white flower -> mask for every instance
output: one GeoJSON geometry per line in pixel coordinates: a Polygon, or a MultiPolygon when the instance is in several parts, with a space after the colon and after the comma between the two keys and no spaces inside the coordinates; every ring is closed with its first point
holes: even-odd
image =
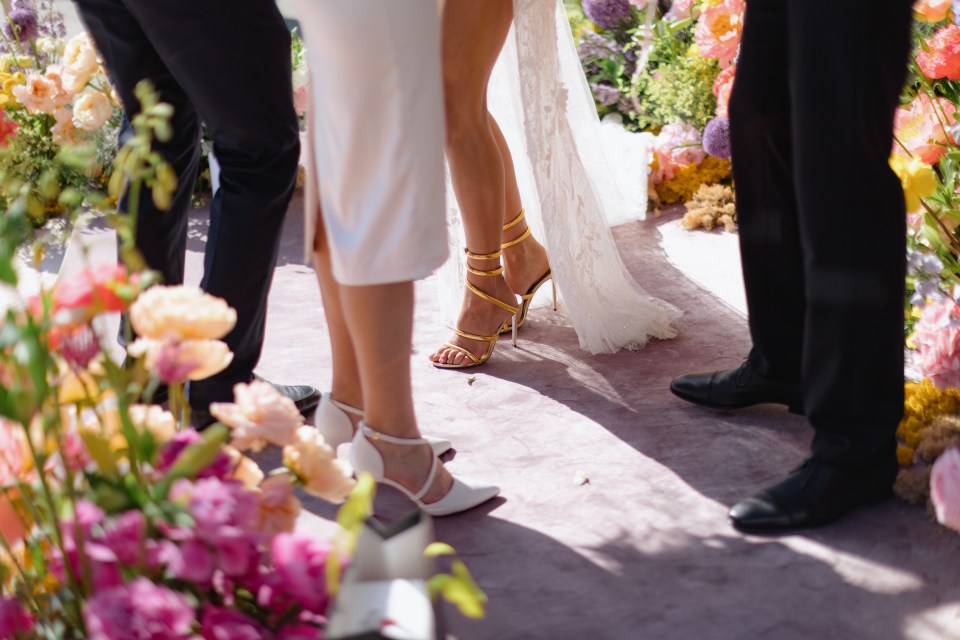
{"type": "Polygon", "coordinates": [[[107,96],[99,91],[88,91],[80,96],[73,105],[73,122],[78,129],[89,131],[99,130],[109,119],[113,113],[113,108],[107,96]]]}

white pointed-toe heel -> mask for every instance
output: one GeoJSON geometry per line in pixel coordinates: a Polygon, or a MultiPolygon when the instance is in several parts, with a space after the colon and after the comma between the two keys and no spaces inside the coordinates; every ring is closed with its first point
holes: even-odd
{"type": "Polygon", "coordinates": [[[453,477],[453,483],[448,493],[438,501],[431,503],[424,503],[422,499],[432,486],[438,467],[442,464],[436,454],[433,457],[429,473],[422,487],[415,493],[402,485],[386,477],[383,457],[370,440],[380,440],[393,444],[415,446],[430,443],[424,438],[400,438],[381,433],[371,428],[361,421],[354,439],[351,454],[352,465],[357,473],[367,472],[378,482],[395,488],[415,503],[418,507],[431,516],[445,516],[469,510],[499,495],[500,491],[499,487],[482,482],[463,478],[453,477]]]}
{"type": "MultiPolygon", "coordinates": [[[[338,401],[328,393],[322,396],[314,418],[315,426],[326,442],[336,452],[339,446],[353,441],[354,434],[353,424],[348,414],[355,415],[362,419],[364,414],[362,410],[338,401]]],[[[442,455],[454,447],[448,439],[424,436],[437,455],[442,455]]]]}

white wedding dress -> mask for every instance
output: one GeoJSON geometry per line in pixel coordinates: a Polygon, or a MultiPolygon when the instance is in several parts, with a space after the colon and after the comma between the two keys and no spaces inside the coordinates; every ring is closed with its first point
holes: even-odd
{"type": "MultiPolygon", "coordinates": [[[[648,137],[626,132],[616,124],[600,123],[561,0],[514,0],[514,23],[492,75],[488,93],[488,106],[501,128],[511,150],[523,204],[534,234],[546,247],[565,315],[578,335],[581,348],[595,354],[642,347],[651,337],[665,339],[677,336],[673,323],[683,312],[644,291],[624,268],[609,225],[643,218],[647,205],[648,137]]],[[[452,312],[459,309],[465,275],[463,255],[464,238],[459,208],[448,178],[448,222],[451,258],[439,272],[441,307],[452,312]]]]}

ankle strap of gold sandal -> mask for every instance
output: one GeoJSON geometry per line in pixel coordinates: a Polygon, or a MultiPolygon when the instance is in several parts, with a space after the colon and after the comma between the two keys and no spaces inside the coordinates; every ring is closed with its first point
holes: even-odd
{"type": "Polygon", "coordinates": [[[483,270],[476,269],[472,267],[468,263],[466,266],[468,272],[480,276],[497,276],[503,273],[503,268],[504,267],[500,266],[495,269],[487,271],[483,270]]]}
{"type": "Polygon", "coordinates": [[[506,231],[520,222],[524,218],[525,214],[525,209],[521,208],[517,216],[509,222],[505,224],[502,228],[503,231],[506,231]]]}
{"type": "Polygon", "coordinates": [[[476,254],[465,248],[464,251],[468,259],[479,260],[481,261],[486,260],[496,260],[500,258],[502,254],[502,248],[493,253],[489,254],[476,254]]]}
{"type": "Polygon", "coordinates": [[[526,239],[531,236],[531,230],[529,225],[521,235],[514,239],[505,243],[501,244],[501,251],[516,245],[522,242],[526,239]]]}

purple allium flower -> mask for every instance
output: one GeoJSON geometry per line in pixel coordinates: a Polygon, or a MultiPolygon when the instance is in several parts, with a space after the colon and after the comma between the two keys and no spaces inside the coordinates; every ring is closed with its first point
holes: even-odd
{"type": "MultiPolygon", "coordinates": [[[[160,449],[155,466],[158,472],[164,473],[169,469],[187,446],[201,440],[200,434],[192,428],[176,434],[160,449]]],[[[230,458],[226,453],[221,451],[212,464],[198,474],[197,478],[205,478],[210,477],[225,478],[230,472],[232,464],[230,458]]]]}
{"type": "Polygon", "coordinates": [[[65,38],[67,33],[64,15],[54,5],[54,0],[41,0],[38,12],[40,19],[40,24],[39,33],[41,37],[65,38]]]}
{"type": "Polygon", "coordinates": [[[704,130],[702,144],[706,153],[714,157],[725,159],[731,158],[731,146],[729,120],[726,118],[715,118],[708,122],[704,130]]]}
{"type": "Polygon", "coordinates": [[[604,29],[613,29],[618,27],[632,16],[632,8],[629,0],[583,0],[582,7],[585,15],[598,26],[604,29]]]}
{"type": "Polygon", "coordinates": [[[33,9],[27,8],[16,8],[7,17],[4,27],[4,35],[11,41],[27,42],[35,39],[38,35],[38,25],[37,14],[33,9]]]}
{"type": "Polygon", "coordinates": [[[264,640],[270,637],[268,631],[255,621],[237,610],[210,606],[204,612],[201,623],[200,634],[204,640],[264,640]]]}
{"type": "Polygon", "coordinates": [[[19,633],[26,633],[32,631],[35,620],[23,607],[19,601],[13,596],[4,596],[0,598],[0,638],[13,638],[19,633]]]}
{"type": "Polygon", "coordinates": [[[578,46],[578,52],[581,58],[604,60],[614,60],[618,58],[622,50],[614,39],[607,38],[593,31],[588,30],[584,30],[578,46]]]}
{"type": "Polygon", "coordinates": [[[597,83],[595,83],[590,85],[596,101],[603,105],[610,106],[618,103],[621,97],[621,93],[614,87],[597,83]]]}
{"type": "Polygon", "coordinates": [[[129,584],[98,593],[85,603],[83,614],[87,628],[89,640],[186,640],[190,635],[196,617],[186,598],[181,594],[155,584],[141,576],[129,584]]]}

